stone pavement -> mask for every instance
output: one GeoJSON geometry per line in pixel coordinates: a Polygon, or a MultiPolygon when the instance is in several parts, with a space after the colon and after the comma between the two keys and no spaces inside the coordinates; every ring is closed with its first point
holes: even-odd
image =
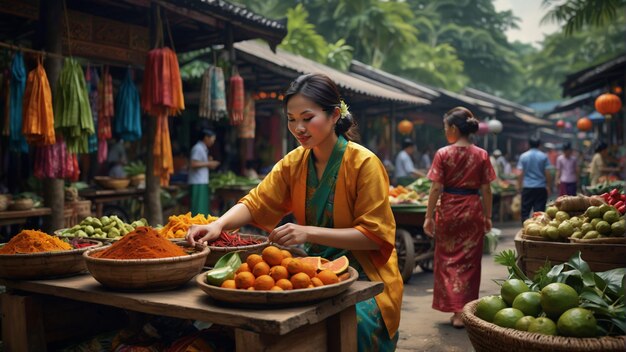
{"type": "MultiPolygon", "coordinates": [[[[417,267],[409,283],[405,285],[400,326],[400,336],[397,348],[399,352],[417,351],[446,352],[474,351],[464,329],[456,329],[452,327],[449,321],[451,313],[442,313],[431,308],[432,300],[433,273],[423,272],[417,267]]],[[[479,297],[494,294],[499,294],[499,286],[491,280],[506,277],[507,271],[505,267],[494,262],[493,255],[484,255],[482,261],[481,283],[479,297]]],[[[509,223],[494,224],[494,226],[502,231],[499,242],[494,254],[506,249],[514,249],[514,235],[521,227],[518,221],[509,223]]]]}

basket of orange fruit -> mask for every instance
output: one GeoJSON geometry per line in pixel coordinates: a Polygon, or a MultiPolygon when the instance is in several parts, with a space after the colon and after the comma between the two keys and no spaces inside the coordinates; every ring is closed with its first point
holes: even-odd
{"type": "Polygon", "coordinates": [[[213,269],[197,276],[196,281],[199,287],[212,298],[219,301],[234,303],[274,305],[282,305],[315,301],[335,296],[346,290],[358,277],[358,272],[353,268],[349,266],[349,260],[344,256],[332,261],[319,257],[293,257],[289,251],[273,246],[268,246],[260,254],[250,254],[243,263],[237,252],[231,252],[220,258],[213,269]]]}

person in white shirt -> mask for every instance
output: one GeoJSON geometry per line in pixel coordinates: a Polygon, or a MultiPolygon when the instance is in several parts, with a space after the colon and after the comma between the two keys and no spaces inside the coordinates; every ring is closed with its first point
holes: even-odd
{"type": "Polygon", "coordinates": [[[411,183],[416,177],[425,176],[421,173],[415,169],[414,163],[412,159],[412,155],[415,151],[415,147],[414,142],[409,138],[405,138],[402,143],[402,149],[396,157],[395,164],[395,172],[396,182],[401,185],[405,185],[411,183]]]}
{"type": "Polygon", "coordinates": [[[215,143],[216,137],[215,133],[209,129],[202,130],[200,138],[196,144],[192,147],[190,161],[190,167],[188,179],[188,183],[190,187],[191,201],[190,211],[194,216],[198,214],[208,215],[210,210],[210,191],[208,186],[209,182],[209,169],[214,169],[221,165],[219,161],[212,160],[212,158],[209,154],[209,148],[215,143]]]}

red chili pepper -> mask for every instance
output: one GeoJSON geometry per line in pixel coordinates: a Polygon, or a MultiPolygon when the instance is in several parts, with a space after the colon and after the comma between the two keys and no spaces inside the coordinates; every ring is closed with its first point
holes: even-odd
{"type": "Polygon", "coordinates": [[[606,199],[610,196],[608,192],[606,192],[602,194],[601,197],[606,200],[608,200],[606,199]]]}
{"type": "Polygon", "coordinates": [[[626,194],[622,194],[621,196],[620,194],[620,198],[621,200],[626,202],[626,194]]]}
{"type": "Polygon", "coordinates": [[[614,197],[615,195],[619,195],[619,190],[616,188],[615,188],[609,192],[610,195],[614,197]]]}
{"type": "Polygon", "coordinates": [[[621,214],[625,214],[626,212],[626,204],[618,208],[618,210],[621,214]]]}
{"type": "Polygon", "coordinates": [[[615,207],[619,209],[620,207],[624,206],[625,202],[624,202],[620,200],[621,201],[616,202],[614,205],[615,207]]]}

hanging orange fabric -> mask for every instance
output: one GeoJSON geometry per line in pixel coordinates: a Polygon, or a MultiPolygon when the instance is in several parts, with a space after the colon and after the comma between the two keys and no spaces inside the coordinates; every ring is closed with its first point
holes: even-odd
{"type": "Polygon", "coordinates": [[[38,60],[37,67],[29,72],[28,76],[23,100],[22,131],[26,140],[31,145],[40,146],[55,144],[54,117],[51,92],[47,76],[42,64],[41,57],[38,60]]]}
{"type": "Polygon", "coordinates": [[[168,116],[178,115],[185,109],[183,92],[178,60],[175,52],[169,48],[165,47],[154,49],[148,52],[145,68],[145,75],[142,87],[141,105],[143,110],[149,114],[156,117],[164,114],[168,116]]]}
{"type": "Polygon", "coordinates": [[[245,94],[243,78],[238,74],[236,74],[230,77],[229,84],[229,96],[228,98],[231,122],[232,125],[237,125],[243,122],[244,116],[244,98],[245,94]]]}
{"type": "Polygon", "coordinates": [[[157,128],[153,150],[154,158],[154,167],[153,169],[154,175],[160,177],[160,184],[163,186],[168,186],[170,176],[174,171],[174,166],[172,153],[170,136],[167,115],[162,115],[157,117],[157,128]]]}

